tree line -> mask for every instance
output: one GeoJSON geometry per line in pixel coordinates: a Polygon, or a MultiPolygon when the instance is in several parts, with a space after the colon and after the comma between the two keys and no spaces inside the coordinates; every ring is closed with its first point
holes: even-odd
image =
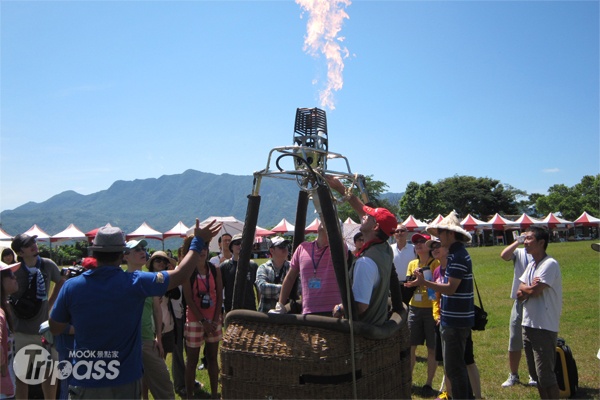
{"type": "MultiPolygon", "coordinates": [[[[551,212],[560,212],[563,218],[573,221],[585,211],[597,217],[600,215],[600,174],[584,176],[580,182],[571,187],[561,184],[557,184],[550,187],[547,195],[536,193],[531,194],[503,183],[496,179],[485,177],[461,176],[457,175],[434,182],[428,181],[421,184],[411,181],[407,186],[405,193],[397,203],[381,198],[388,187],[386,183],[374,180],[372,176],[366,177],[366,187],[369,198],[374,205],[387,208],[400,218],[405,219],[411,215],[418,219],[427,221],[439,214],[446,215],[454,209],[462,217],[470,214],[479,219],[487,220],[496,213],[503,215],[519,215],[523,213],[539,218],[551,212]]],[[[349,217],[358,222],[358,216],[346,202],[337,206],[342,221],[349,217]]]]}

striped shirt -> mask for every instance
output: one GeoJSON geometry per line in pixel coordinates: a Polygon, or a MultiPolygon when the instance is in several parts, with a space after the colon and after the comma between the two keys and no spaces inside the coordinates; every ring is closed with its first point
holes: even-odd
{"type": "Polygon", "coordinates": [[[443,294],[441,302],[441,325],[456,328],[472,327],[474,323],[474,305],[472,264],[471,259],[463,243],[455,242],[449,247],[448,263],[444,279],[444,283],[448,283],[449,278],[461,279],[460,283],[457,288],[455,293],[451,295],[443,294]]]}

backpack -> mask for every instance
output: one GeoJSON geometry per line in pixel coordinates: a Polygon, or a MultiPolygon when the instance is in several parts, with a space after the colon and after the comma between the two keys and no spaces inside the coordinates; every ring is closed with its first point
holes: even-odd
{"type": "Polygon", "coordinates": [[[564,339],[558,337],[557,341],[555,370],[561,398],[574,398],[578,389],[578,369],[570,347],[566,343],[564,339]]]}
{"type": "MultiPolygon", "coordinates": [[[[13,311],[16,317],[23,320],[33,319],[41,309],[43,301],[37,298],[37,274],[42,273],[40,268],[29,280],[29,283],[27,288],[19,298],[13,296],[9,296],[9,302],[12,306],[13,311]]],[[[29,278],[29,271],[26,269],[29,278]]],[[[42,261],[42,267],[43,265],[43,259],[42,261]]],[[[26,268],[23,265],[22,268],[26,268]]]]}

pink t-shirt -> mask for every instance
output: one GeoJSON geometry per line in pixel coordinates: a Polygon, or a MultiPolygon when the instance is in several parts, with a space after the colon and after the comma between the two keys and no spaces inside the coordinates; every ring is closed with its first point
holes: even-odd
{"type": "MultiPolygon", "coordinates": [[[[207,276],[198,274],[196,275],[196,279],[192,286],[192,293],[193,301],[200,311],[203,317],[207,319],[212,320],[214,316],[217,299],[215,278],[211,271],[210,278],[207,283],[207,276]],[[199,296],[199,293],[207,293],[207,288],[211,301],[211,306],[208,308],[201,308],[202,295],[199,296]]],[[[195,314],[190,310],[188,308],[187,317],[187,322],[197,322],[199,321],[195,314]]]]}
{"type": "Polygon", "coordinates": [[[301,243],[294,253],[291,262],[291,269],[298,271],[301,281],[303,314],[307,314],[325,312],[332,312],[334,306],[341,303],[341,297],[333,265],[331,258],[330,247],[319,248],[315,241],[301,243]]]}

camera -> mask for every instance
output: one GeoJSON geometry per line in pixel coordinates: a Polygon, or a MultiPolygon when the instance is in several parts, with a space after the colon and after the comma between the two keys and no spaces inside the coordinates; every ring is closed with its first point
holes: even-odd
{"type": "Polygon", "coordinates": [[[201,303],[200,305],[202,309],[206,309],[210,308],[211,304],[211,301],[210,296],[208,293],[204,293],[204,294],[199,293],[198,295],[201,299],[201,303]]]}
{"type": "Polygon", "coordinates": [[[81,274],[87,270],[82,267],[83,266],[77,265],[76,265],[64,268],[61,269],[60,274],[67,277],[67,279],[81,275],[81,274]]]}

